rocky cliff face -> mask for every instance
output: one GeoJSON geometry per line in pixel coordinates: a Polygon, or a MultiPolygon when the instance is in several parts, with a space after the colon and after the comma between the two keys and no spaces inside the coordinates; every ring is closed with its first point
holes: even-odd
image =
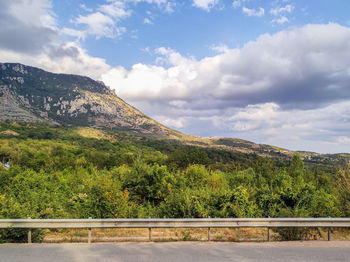
{"type": "Polygon", "coordinates": [[[29,122],[46,121],[54,124],[74,126],[88,126],[98,128],[105,128],[135,133],[148,136],[173,136],[174,131],[163,126],[126,103],[122,100],[111,90],[101,82],[95,81],[87,77],[74,75],[62,74],[53,74],[37,68],[11,63],[0,63],[0,120],[8,120],[24,122],[29,122]]]}

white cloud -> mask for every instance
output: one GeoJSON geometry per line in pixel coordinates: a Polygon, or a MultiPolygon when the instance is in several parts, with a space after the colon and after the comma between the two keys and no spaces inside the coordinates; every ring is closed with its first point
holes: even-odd
{"type": "Polygon", "coordinates": [[[122,35],[127,31],[126,27],[118,27],[117,26],[116,31],[117,36],[121,36],[122,35]]]}
{"type": "Polygon", "coordinates": [[[89,8],[84,4],[80,4],[80,6],[79,4],[80,8],[88,12],[92,12],[94,10],[90,8],[89,8]]]}
{"type": "Polygon", "coordinates": [[[241,1],[239,0],[234,0],[232,4],[233,7],[236,8],[240,7],[241,5],[241,1]]]}
{"type": "Polygon", "coordinates": [[[212,45],[210,48],[214,51],[218,53],[225,53],[229,51],[229,49],[227,45],[223,44],[218,44],[220,45],[212,45]]]}
{"type": "Polygon", "coordinates": [[[243,138],[272,144],[296,150],[315,150],[321,152],[348,152],[350,141],[346,131],[350,126],[350,122],[348,117],[350,102],[346,102],[336,103],[325,107],[307,110],[296,109],[292,110],[282,110],[276,103],[269,103],[250,105],[244,108],[229,108],[222,111],[220,115],[209,117],[208,120],[212,122],[216,129],[224,131],[227,136],[235,136],[243,138]]]}
{"type": "Polygon", "coordinates": [[[264,103],[266,104],[249,105],[245,108],[241,110],[238,111],[234,116],[229,119],[232,120],[251,120],[255,121],[258,120],[262,120],[266,121],[271,119],[275,114],[275,113],[279,108],[278,104],[272,103],[264,103]]]}
{"type": "Polygon", "coordinates": [[[41,46],[48,42],[55,41],[57,37],[56,18],[55,14],[51,10],[51,2],[47,0],[28,1],[22,0],[18,0],[14,1],[0,1],[0,48],[10,50],[15,50],[19,52],[34,53],[39,53],[41,50],[41,46]]]}
{"type": "Polygon", "coordinates": [[[193,0],[193,4],[194,6],[205,10],[208,11],[216,5],[218,4],[219,0],[193,0]]]}
{"type": "Polygon", "coordinates": [[[70,28],[63,28],[60,33],[66,34],[72,36],[76,36],[79,40],[82,39],[84,40],[87,35],[93,35],[98,39],[102,37],[110,38],[114,38],[121,35],[126,32],[126,28],[118,25],[118,22],[122,19],[129,17],[131,15],[131,11],[127,9],[124,3],[119,1],[115,1],[111,3],[106,5],[101,5],[97,8],[97,12],[86,14],[88,15],[80,15],[73,20],[73,23],[78,26],[83,24],[84,28],[79,30],[70,28]]]}
{"type": "Polygon", "coordinates": [[[289,4],[288,4],[283,7],[277,7],[270,9],[270,14],[276,17],[278,17],[271,20],[271,23],[275,24],[279,24],[282,25],[290,22],[288,18],[287,17],[288,14],[291,14],[294,9],[294,6],[289,4]]]}
{"type": "Polygon", "coordinates": [[[146,53],[151,54],[151,50],[149,46],[148,46],[144,48],[139,49],[141,50],[141,51],[146,53]]]}
{"type": "Polygon", "coordinates": [[[271,9],[270,12],[272,15],[277,16],[285,13],[289,13],[289,14],[293,11],[294,7],[295,6],[289,5],[287,5],[283,7],[273,8],[271,9]]]}
{"type": "Polygon", "coordinates": [[[236,8],[234,9],[241,7],[243,3],[251,1],[249,0],[234,0],[232,3],[233,8],[236,8]]]}
{"type": "Polygon", "coordinates": [[[187,58],[181,55],[181,54],[170,48],[162,47],[155,49],[155,53],[161,55],[161,57],[158,57],[157,60],[158,61],[161,63],[170,64],[168,65],[177,66],[187,66],[194,61],[193,57],[189,58],[187,58]]]}
{"type": "MultiPolygon", "coordinates": [[[[156,5],[167,13],[172,13],[176,4],[175,2],[164,0],[106,0],[107,4],[100,5],[94,10],[87,8],[85,4],[81,4],[80,7],[84,10],[89,12],[88,14],[80,15],[72,20],[73,24],[79,28],[64,28],[61,33],[71,36],[76,36],[80,41],[80,39],[84,40],[87,35],[92,35],[99,39],[103,37],[110,38],[114,38],[120,36],[127,31],[126,27],[120,25],[122,21],[132,15],[131,5],[134,4],[134,5],[142,2],[156,5]]],[[[144,19],[144,24],[149,24],[153,23],[152,16],[144,19]]],[[[133,34],[130,37],[135,38],[133,34]]]]}
{"type": "MultiPolygon", "coordinates": [[[[189,99],[198,96],[198,89],[202,96],[220,100],[222,104],[229,102],[225,100],[234,99],[229,103],[238,105],[250,104],[268,99],[290,106],[300,104],[306,104],[310,107],[313,100],[317,104],[323,102],[344,97],[339,90],[347,91],[347,83],[344,79],[349,78],[350,58],[350,48],[347,44],[350,40],[350,29],[336,24],[310,25],[289,30],[285,30],[273,35],[266,34],[261,36],[254,42],[249,42],[241,49],[228,49],[225,53],[212,57],[207,57],[198,61],[192,57],[188,58],[169,48],[162,47],[155,50],[159,56],[157,60],[161,64],[170,65],[169,69],[159,66],[136,64],[130,71],[125,71],[120,81],[128,81],[129,77],[145,71],[156,78],[161,79],[156,92],[159,99],[167,99],[172,100],[172,94],[177,92],[161,92],[168,88],[175,89],[179,86],[187,86],[184,99],[189,99]],[[315,91],[311,94],[303,94],[306,87],[315,91]],[[176,83],[176,86],[168,86],[164,84],[176,83]],[[336,87],[339,93],[333,92],[336,87]],[[317,81],[313,84],[309,81],[317,81]]],[[[130,86],[126,83],[117,87],[118,92],[122,92],[124,97],[129,99],[128,92],[134,88],[143,89],[148,93],[152,87],[144,87],[140,75],[140,84],[136,86],[130,86]]],[[[146,93],[136,92],[141,100],[146,93]]],[[[180,96],[179,92],[176,96],[180,96]]]]}
{"type": "Polygon", "coordinates": [[[183,127],[186,120],[184,118],[180,118],[174,119],[163,116],[158,116],[156,115],[152,117],[157,121],[160,122],[165,125],[169,127],[178,129],[183,127]]]}
{"type": "MultiPolygon", "coordinates": [[[[57,27],[56,16],[51,9],[51,2],[44,0],[29,1],[27,0],[18,0],[14,1],[0,1],[0,22],[2,26],[0,28],[0,61],[7,62],[21,63],[42,68],[46,70],[61,73],[73,73],[90,76],[97,79],[105,72],[109,70],[110,66],[106,64],[104,59],[89,56],[87,52],[76,43],[72,42],[65,42],[60,41],[59,34],[60,30],[57,27]]],[[[85,36],[80,31],[64,28],[63,30],[65,34],[72,35],[82,38],[85,36]]]]}
{"type": "Polygon", "coordinates": [[[156,5],[160,6],[164,4],[167,4],[168,1],[166,0],[130,0],[130,1],[135,3],[144,2],[151,4],[158,4],[156,5]]]}
{"type": "Polygon", "coordinates": [[[350,137],[346,136],[341,136],[338,138],[338,142],[341,144],[343,144],[350,145],[350,137]]]}
{"type": "Polygon", "coordinates": [[[131,14],[131,10],[128,10],[126,7],[125,3],[120,1],[115,1],[110,4],[104,5],[100,5],[97,10],[113,18],[115,18],[119,20],[125,18],[129,17],[131,14]]]}
{"type": "Polygon", "coordinates": [[[289,21],[290,20],[286,17],[284,16],[280,16],[282,17],[274,19],[270,22],[272,23],[276,23],[281,25],[285,23],[288,23],[289,21]]]}
{"type": "Polygon", "coordinates": [[[176,2],[169,2],[165,5],[165,9],[164,9],[166,13],[173,13],[176,6],[176,2]]]}
{"type": "Polygon", "coordinates": [[[115,35],[115,22],[109,16],[105,15],[100,12],[95,12],[97,13],[92,13],[85,16],[79,15],[74,21],[75,24],[80,25],[84,25],[86,26],[83,32],[86,32],[86,34],[95,35],[97,40],[98,39],[102,37],[106,37],[113,38],[115,35]]]}
{"type": "Polygon", "coordinates": [[[153,24],[153,22],[148,18],[144,18],[144,23],[147,24],[153,24]]]}
{"type": "Polygon", "coordinates": [[[264,8],[260,7],[259,9],[250,9],[246,7],[243,7],[242,10],[243,13],[249,16],[253,16],[260,17],[264,16],[265,12],[264,8]]]}
{"type": "Polygon", "coordinates": [[[78,30],[70,28],[62,28],[60,32],[60,33],[70,36],[72,36],[78,39],[79,40],[84,40],[86,36],[86,32],[81,30],[78,30]]]}
{"type": "Polygon", "coordinates": [[[35,66],[51,72],[62,73],[76,74],[89,76],[95,79],[99,79],[102,74],[108,71],[111,67],[107,65],[104,59],[90,56],[87,52],[76,43],[72,42],[68,42],[60,45],[53,45],[43,46],[43,51],[39,54],[24,54],[16,51],[0,50],[0,61],[3,61],[17,63],[22,63],[28,65],[35,66]]]}
{"type": "Polygon", "coordinates": [[[146,13],[148,17],[145,17],[144,20],[144,24],[151,24],[149,25],[153,24],[154,16],[151,11],[146,11],[146,13]]]}
{"type": "Polygon", "coordinates": [[[55,16],[50,10],[52,7],[51,1],[47,0],[28,1],[24,0],[20,1],[10,1],[2,3],[4,5],[9,9],[5,10],[9,13],[19,21],[33,25],[40,26],[47,26],[45,27],[55,28],[56,22],[55,16]]]}
{"type": "MultiPolygon", "coordinates": [[[[176,1],[162,0],[124,0],[124,2],[128,3],[128,2],[136,4],[138,3],[145,2],[143,3],[153,4],[157,5],[159,9],[163,10],[166,13],[170,13],[174,12],[174,8],[176,7],[176,1]]],[[[110,0],[113,1],[123,1],[121,0],[110,0]]]]}

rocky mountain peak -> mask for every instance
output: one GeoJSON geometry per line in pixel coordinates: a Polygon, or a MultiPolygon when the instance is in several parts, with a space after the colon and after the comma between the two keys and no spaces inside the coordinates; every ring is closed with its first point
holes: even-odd
{"type": "Polygon", "coordinates": [[[175,132],[165,127],[145,115],[119,98],[115,93],[101,81],[96,81],[88,77],[68,74],[56,74],[45,71],[41,69],[16,63],[0,63],[0,120],[8,120],[28,122],[45,121],[59,125],[80,126],[87,126],[111,129],[136,133],[141,135],[154,136],[168,136],[175,132]]]}

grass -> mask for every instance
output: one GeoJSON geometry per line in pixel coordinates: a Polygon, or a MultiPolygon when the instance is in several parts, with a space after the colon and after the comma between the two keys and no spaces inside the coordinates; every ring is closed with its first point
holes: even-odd
{"type": "MultiPolygon", "coordinates": [[[[267,241],[267,228],[211,228],[211,241],[232,242],[262,242],[267,241]]],[[[92,229],[92,242],[142,242],[149,241],[149,233],[148,229],[92,229]]],[[[176,229],[154,228],[152,230],[152,241],[158,242],[177,241],[208,241],[208,232],[206,228],[184,228],[176,229]]],[[[43,241],[45,243],[88,242],[88,229],[58,229],[56,230],[45,230],[45,237],[43,241]]],[[[332,228],[331,240],[350,240],[350,229],[344,229],[332,228]]],[[[328,229],[319,229],[309,236],[307,240],[327,240],[328,229]]],[[[280,235],[272,230],[270,232],[270,241],[281,241],[280,235]]]]}
{"type": "Polygon", "coordinates": [[[87,127],[79,127],[74,130],[77,135],[87,138],[94,138],[99,140],[102,139],[107,139],[113,142],[117,141],[114,137],[101,130],[87,127]]]}
{"type": "MultiPolygon", "coordinates": [[[[211,228],[211,241],[225,241],[229,242],[242,241],[265,241],[267,238],[267,230],[263,228],[211,228]]],[[[114,242],[143,241],[148,241],[149,233],[148,229],[92,229],[92,242],[114,242]]],[[[208,232],[206,228],[188,228],[174,229],[152,228],[152,241],[208,241],[208,232]]],[[[87,236],[88,232],[87,229],[60,229],[56,230],[45,230],[45,235],[44,242],[49,243],[76,242],[87,242],[87,236]]]]}

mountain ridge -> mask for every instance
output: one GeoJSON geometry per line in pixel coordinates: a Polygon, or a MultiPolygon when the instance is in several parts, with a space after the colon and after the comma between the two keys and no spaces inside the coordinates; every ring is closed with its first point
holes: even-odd
{"type": "MultiPolygon", "coordinates": [[[[122,131],[136,135],[160,139],[177,140],[186,145],[201,147],[215,147],[249,154],[254,153],[262,156],[280,158],[290,158],[296,151],[280,148],[274,146],[254,143],[243,139],[214,137],[209,138],[187,135],[169,128],[152,119],[120,98],[107,86],[101,81],[96,81],[88,77],[70,74],[57,74],[48,72],[42,69],[17,63],[0,63],[0,121],[29,122],[47,122],[54,125],[85,127],[115,131],[122,131]]],[[[350,159],[349,154],[322,154],[311,152],[299,151],[300,156],[307,160],[327,161],[339,156],[350,159]]]]}

